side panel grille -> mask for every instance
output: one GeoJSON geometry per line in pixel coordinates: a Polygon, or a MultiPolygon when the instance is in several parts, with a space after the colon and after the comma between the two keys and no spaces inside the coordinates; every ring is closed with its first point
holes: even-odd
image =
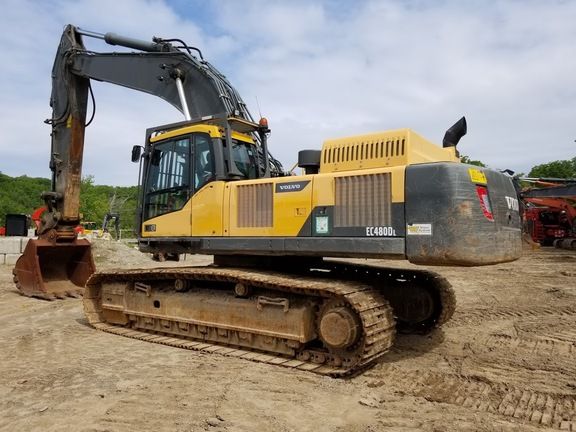
{"type": "Polygon", "coordinates": [[[391,226],[391,194],[390,173],[381,173],[381,174],[340,177],[335,178],[335,203],[334,226],[339,227],[374,226],[391,226]]]}
{"type": "Polygon", "coordinates": [[[395,157],[401,157],[405,156],[406,150],[406,138],[401,139],[377,141],[375,142],[347,143],[328,147],[323,150],[323,164],[329,164],[351,162],[363,160],[381,159],[395,157]]]}
{"type": "Polygon", "coordinates": [[[237,226],[240,228],[257,227],[273,227],[273,186],[270,182],[265,184],[245,185],[241,185],[237,187],[238,206],[237,211],[237,226]]]}

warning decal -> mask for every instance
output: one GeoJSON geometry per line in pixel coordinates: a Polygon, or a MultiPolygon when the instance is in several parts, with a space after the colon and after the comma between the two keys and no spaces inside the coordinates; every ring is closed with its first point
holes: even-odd
{"type": "Polygon", "coordinates": [[[407,235],[424,235],[431,236],[432,234],[432,224],[428,223],[424,224],[409,224],[408,223],[406,233],[407,231],[407,235]]]}
{"type": "Polygon", "coordinates": [[[469,168],[468,170],[470,177],[470,178],[473,183],[486,185],[487,184],[487,180],[485,175],[481,170],[473,168],[469,168]]]}

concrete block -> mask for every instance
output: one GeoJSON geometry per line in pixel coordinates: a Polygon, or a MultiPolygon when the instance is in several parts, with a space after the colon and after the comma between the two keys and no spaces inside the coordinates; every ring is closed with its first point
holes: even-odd
{"type": "Polygon", "coordinates": [[[4,265],[5,261],[5,254],[0,254],[0,265],[4,265]]]}
{"type": "Polygon", "coordinates": [[[20,253],[23,253],[25,248],[27,244],[30,239],[26,237],[22,237],[21,240],[21,246],[20,253]]]}
{"type": "Polygon", "coordinates": [[[21,237],[0,237],[0,254],[19,254],[21,251],[21,237]]]}
{"type": "Polygon", "coordinates": [[[17,253],[18,254],[6,254],[5,257],[5,264],[8,265],[15,265],[17,261],[21,254],[17,253]]]}

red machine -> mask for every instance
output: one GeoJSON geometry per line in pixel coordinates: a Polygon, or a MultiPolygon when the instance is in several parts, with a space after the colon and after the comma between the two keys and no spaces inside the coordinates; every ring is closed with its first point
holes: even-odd
{"type": "MultiPolygon", "coordinates": [[[[43,206],[34,210],[30,217],[31,220],[34,226],[37,231],[42,221],[42,217],[47,210],[47,206],[43,206]]],[[[6,227],[0,226],[0,236],[5,236],[6,227]]],[[[82,233],[84,228],[79,224],[75,229],[77,233],[82,233]]]]}
{"type": "Polygon", "coordinates": [[[553,244],[554,240],[561,239],[571,236],[573,229],[573,225],[566,217],[566,212],[555,208],[545,207],[527,207],[525,213],[526,229],[534,241],[539,243],[545,246],[549,246],[553,244]]]}
{"type": "Polygon", "coordinates": [[[34,210],[34,211],[30,216],[35,226],[36,230],[38,229],[41,223],[42,217],[45,211],[46,213],[47,208],[45,205],[34,210]]]}
{"type": "Polygon", "coordinates": [[[576,237],[576,208],[573,203],[576,202],[576,185],[572,184],[566,185],[557,185],[540,189],[533,189],[521,192],[521,196],[525,206],[524,215],[525,227],[525,231],[531,236],[533,240],[545,246],[552,246],[556,240],[576,237]]]}

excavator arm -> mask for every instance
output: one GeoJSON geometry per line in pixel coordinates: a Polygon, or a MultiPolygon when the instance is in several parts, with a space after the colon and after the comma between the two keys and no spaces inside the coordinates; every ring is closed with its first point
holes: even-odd
{"type": "Polygon", "coordinates": [[[111,33],[103,34],[84,31],[69,24],[65,29],[56,55],[52,75],[52,87],[51,104],[54,114],[49,121],[52,126],[52,147],[50,165],[53,175],[53,191],[44,195],[49,211],[40,230],[41,235],[56,228],[56,237],[60,240],[68,240],[74,236],[73,229],[79,222],[79,196],[85,128],[91,80],[107,82],[150,94],[161,98],[183,113],[186,120],[216,114],[238,117],[248,121],[253,120],[240,96],[223,75],[206,61],[191,54],[193,48],[183,45],[180,49],[170,42],[157,38],[152,42],[141,41],[116,35],[111,33]],[[83,36],[102,38],[108,43],[141,50],[136,52],[98,53],[86,50],[82,40],[83,36]]]}
{"type": "MultiPolygon", "coordinates": [[[[80,221],[80,191],[86,122],[90,95],[94,101],[90,81],[94,80],[111,83],[156,96],[166,101],[183,113],[185,121],[215,115],[225,118],[231,117],[255,123],[240,96],[224,76],[205,60],[199,50],[178,39],[165,40],[155,37],[151,43],[109,33],[103,34],[86,31],[69,24],[64,30],[55,58],[52,73],[52,91],[51,96],[52,118],[46,121],[52,126],[50,164],[52,175],[52,190],[42,194],[48,210],[43,214],[38,231],[39,239],[29,242],[29,247],[17,263],[14,272],[17,285],[24,294],[49,298],[78,292],[95,269],[88,242],[78,239],[74,229],[80,221]],[[83,42],[83,36],[101,39],[109,44],[127,47],[139,51],[102,53],[87,50],[83,42]],[[49,281],[56,281],[51,288],[46,286],[49,281]]],[[[259,144],[258,168],[261,176],[281,175],[282,167],[267,151],[265,129],[254,137],[259,144]]]]}

